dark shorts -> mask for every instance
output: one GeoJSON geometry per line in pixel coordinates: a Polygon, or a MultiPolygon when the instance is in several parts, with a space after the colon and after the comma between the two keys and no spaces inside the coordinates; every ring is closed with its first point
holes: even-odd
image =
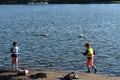
{"type": "Polygon", "coordinates": [[[17,54],[11,54],[12,59],[13,58],[17,58],[17,54]]]}

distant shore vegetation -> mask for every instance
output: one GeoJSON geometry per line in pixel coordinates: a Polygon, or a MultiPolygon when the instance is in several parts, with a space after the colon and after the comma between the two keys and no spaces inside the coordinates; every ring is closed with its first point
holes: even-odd
{"type": "Polygon", "coordinates": [[[120,0],[0,0],[0,4],[22,4],[35,3],[33,4],[42,3],[46,3],[46,2],[50,4],[83,4],[96,3],[120,3],[120,0]]]}

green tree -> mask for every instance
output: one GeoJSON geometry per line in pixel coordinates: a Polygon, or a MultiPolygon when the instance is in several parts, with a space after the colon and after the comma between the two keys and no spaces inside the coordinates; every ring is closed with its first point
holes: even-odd
{"type": "Polygon", "coordinates": [[[26,4],[30,1],[28,0],[18,0],[17,3],[20,4],[26,4]]]}

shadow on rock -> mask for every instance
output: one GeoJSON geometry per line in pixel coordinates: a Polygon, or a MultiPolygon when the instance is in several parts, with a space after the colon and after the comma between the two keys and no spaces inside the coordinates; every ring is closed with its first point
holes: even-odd
{"type": "Polygon", "coordinates": [[[34,75],[30,75],[29,78],[33,79],[42,78],[47,78],[47,74],[45,73],[38,73],[34,75]]]}
{"type": "Polygon", "coordinates": [[[69,73],[62,78],[58,78],[61,80],[69,80],[78,79],[78,77],[76,73],[74,72],[70,72],[72,73],[69,73]]]}

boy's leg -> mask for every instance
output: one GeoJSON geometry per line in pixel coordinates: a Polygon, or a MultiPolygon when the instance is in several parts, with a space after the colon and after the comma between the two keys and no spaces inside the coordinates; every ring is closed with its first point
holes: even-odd
{"type": "Polygon", "coordinates": [[[87,73],[90,73],[91,61],[91,59],[88,59],[87,62],[87,69],[88,69],[87,73]]]}
{"type": "Polygon", "coordinates": [[[18,68],[18,58],[15,58],[15,64],[17,70],[18,68]]]}
{"type": "Polygon", "coordinates": [[[96,66],[94,64],[94,55],[92,58],[91,65],[93,69],[94,67],[95,72],[94,73],[98,72],[97,71],[96,66]]]}
{"type": "Polygon", "coordinates": [[[15,64],[15,68],[18,69],[18,58],[12,57],[12,70],[14,67],[15,64]]]}
{"type": "Polygon", "coordinates": [[[13,68],[14,64],[13,62],[12,64],[12,68],[11,66],[12,70],[14,67],[13,68]]]}
{"type": "Polygon", "coordinates": [[[11,61],[12,63],[12,70],[14,68],[15,58],[13,56],[11,61]]]}
{"type": "Polygon", "coordinates": [[[90,73],[90,68],[91,67],[87,66],[88,70],[87,73],[90,73]]]}
{"type": "Polygon", "coordinates": [[[93,69],[94,67],[95,72],[94,73],[98,72],[97,71],[96,66],[92,65],[93,69]]]}

